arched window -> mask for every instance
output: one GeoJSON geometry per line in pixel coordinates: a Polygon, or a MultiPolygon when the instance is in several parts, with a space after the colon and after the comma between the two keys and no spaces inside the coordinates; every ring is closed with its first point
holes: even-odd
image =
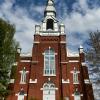
{"type": "Polygon", "coordinates": [[[55,53],[53,49],[50,48],[44,52],[44,75],[50,76],[55,75],[55,53]]]}
{"type": "Polygon", "coordinates": [[[54,27],[54,21],[52,19],[48,19],[47,22],[47,30],[50,29],[52,29],[53,31],[54,27]]]}

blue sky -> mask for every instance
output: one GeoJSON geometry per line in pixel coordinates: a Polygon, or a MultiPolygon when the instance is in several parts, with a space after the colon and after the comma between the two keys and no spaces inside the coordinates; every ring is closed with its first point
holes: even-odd
{"type": "MultiPolygon", "coordinates": [[[[78,47],[81,45],[82,45],[86,48],[85,44],[87,39],[88,39],[88,33],[92,31],[100,30],[100,0],[54,0],[57,13],[57,17],[60,23],[64,23],[66,27],[67,41],[68,47],[70,51],[76,52],[78,47]]],[[[22,52],[31,52],[31,50],[33,43],[33,36],[35,31],[34,29],[36,24],[41,24],[41,22],[43,18],[43,14],[46,4],[47,0],[0,0],[0,18],[2,18],[8,21],[16,26],[16,32],[15,37],[17,41],[19,41],[22,48],[22,52]]]]}

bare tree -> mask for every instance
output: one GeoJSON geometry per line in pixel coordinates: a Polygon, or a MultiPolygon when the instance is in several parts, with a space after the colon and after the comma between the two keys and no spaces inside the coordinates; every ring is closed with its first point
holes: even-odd
{"type": "Polygon", "coordinates": [[[89,34],[89,38],[90,37],[88,42],[89,48],[87,51],[86,57],[88,61],[90,61],[94,63],[95,64],[100,63],[100,31],[95,31],[97,32],[92,32],[89,34]]]}

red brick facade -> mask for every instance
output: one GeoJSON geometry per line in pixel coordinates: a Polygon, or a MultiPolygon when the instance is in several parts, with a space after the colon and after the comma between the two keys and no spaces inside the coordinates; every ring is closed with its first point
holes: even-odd
{"type": "MultiPolygon", "coordinates": [[[[83,50],[83,48],[79,48],[79,56],[73,57],[71,57],[67,55],[66,42],[66,36],[65,34],[53,35],[41,35],[38,33],[34,35],[34,42],[32,52],[32,56],[18,54],[16,63],[17,62],[16,66],[17,66],[16,72],[16,76],[14,80],[15,81],[10,84],[11,91],[12,91],[10,95],[8,96],[7,100],[18,100],[18,94],[19,96],[20,91],[24,91],[24,95],[24,100],[31,100],[33,97],[33,100],[90,100],[94,100],[93,94],[92,85],[89,80],[88,70],[86,66],[85,61],[83,50]],[[45,76],[44,73],[44,54],[45,50],[50,49],[48,48],[52,48],[55,52],[55,66],[56,74],[53,76],[45,76]],[[52,99],[49,98],[49,95],[48,98],[49,99],[43,99],[43,87],[44,83],[53,83],[55,86],[55,97],[52,99]],[[21,77],[21,72],[19,71],[22,71],[24,67],[27,72],[26,75],[26,83],[20,83],[21,77]],[[75,69],[78,74],[78,83],[74,83],[73,80],[73,74],[75,69]],[[80,99],[75,99],[75,93],[79,93],[80,99]]],[[[23,99],[19,99],[19,100],[23,100],[23,99]]]]}

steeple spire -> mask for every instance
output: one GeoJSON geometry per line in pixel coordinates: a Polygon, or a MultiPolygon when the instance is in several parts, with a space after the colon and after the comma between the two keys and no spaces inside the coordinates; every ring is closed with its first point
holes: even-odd
{"type": "Polygon", "coordinates": [[[46,8],[44,14],[44,16],[51,15],[52,16],[56,16],[56,10],[54,6],[54,0],[48,0],[46,8]]]}

